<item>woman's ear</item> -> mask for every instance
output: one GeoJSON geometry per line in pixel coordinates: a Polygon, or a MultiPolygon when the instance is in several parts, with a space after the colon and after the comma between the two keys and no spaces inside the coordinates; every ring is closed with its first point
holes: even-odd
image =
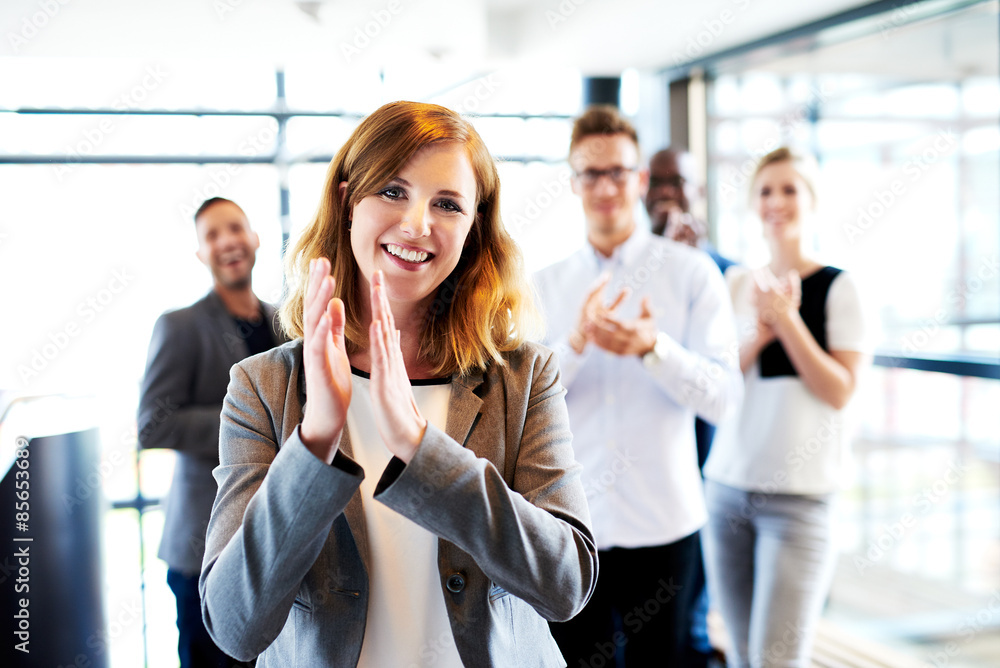
{"type": "MultiPolygon", "coordinates": [[[[341,201],[346,204],[347,190],[348,185],[346,181],[341,181],[338,187],[338,191],[341,201]]],[[[353,217],[353,207],[348,213],[348,223],[347,227],[349,231],[350,230],[353,217]]]]}

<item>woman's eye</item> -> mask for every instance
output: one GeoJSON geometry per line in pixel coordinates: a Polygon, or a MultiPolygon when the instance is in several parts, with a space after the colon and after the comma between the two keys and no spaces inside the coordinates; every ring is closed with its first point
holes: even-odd
{"type": "Polygon", "coordinates": [[[402,197],[403,193],[402,189],[395,187],[387,187],[380,190],[378,194],[385,197],[389,199],[398,199],[402,197]]]}
{"type": "Polygon", "coordinates": [[[455,202],[451,200],[441,200],[438,205],[445,210],[449,212],[461,213],[462,209],[455,202]]]}

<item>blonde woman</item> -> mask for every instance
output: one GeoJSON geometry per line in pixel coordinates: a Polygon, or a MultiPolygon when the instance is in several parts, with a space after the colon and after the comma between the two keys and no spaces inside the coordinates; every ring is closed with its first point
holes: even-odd
{"type": "Polygon", "coordinates": [[[207,628],[218,644],[238,659],[258,657],[257,666],[565,666],[545,621],[569,619],[587,602],[596,581],[596,552],[578,466],[573,457],[564,396],[552,352],[525,341],[533,314],[522,276],[520,253],[499,220],[499,181],[491,156],[472,126],[450,110],[435,105],[402,102],[385,105],[363,121],[331,163],[318,215],[289,254],[291,296],[280,315],[294,342],[234,366],[222,416],[217,493],[200,584],[207,628]]]}
{"type": "Polygon", "coordinates": [[[726,665],[738,667],[809,666],[810,647],[834,569],[835,552],[831,536],[833,495],[844,483],[848,444],[842,412],[854,392],[861,369],[869,363],[868,336],[857,287],[851,275],[810,258],[803,249],[803,226],[816,198],[808,162],[784,147],[762,157],[753,177],[751,198],[770,250],[770,264],[754,271],[734,266],[726,274],[741,334],[740,361],[745,381],[745,401],[737,418],[721,425],[704,471],[710,520],[703,535],[708,582],[712,599],[720,610],[731,641],[726,665]]]}

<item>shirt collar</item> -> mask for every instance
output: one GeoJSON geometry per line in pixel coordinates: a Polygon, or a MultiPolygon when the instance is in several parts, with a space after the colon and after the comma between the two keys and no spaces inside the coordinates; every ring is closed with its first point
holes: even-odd
{"type": "Polygon", "coordinates": [[[637,223],[632,233],[627,239],[614,249],[610,257],[606,258],[587,241],[590,248],[599,266],[604,266],[609,263],[627,265],[640,256],[647,246],[652,233],[637,223]]]}

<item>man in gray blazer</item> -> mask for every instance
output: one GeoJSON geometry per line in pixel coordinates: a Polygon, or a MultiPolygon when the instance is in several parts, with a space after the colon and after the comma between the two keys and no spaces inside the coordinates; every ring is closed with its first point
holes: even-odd
{"type": "Polygon", "coordinates": [[[198,579],[204,552],[206,531],[217,488],[212,472],[218,464],[220,414],[232,366],[248,356],[263,352],[285,341],[276,320],[274,307],[259,300],[251,288],[251,274],[259,241],[241,208],[229,200],[214,197],[203,203],[194,216],[198,239],[197,257],[212,272],[214,288],[194,305],[163,314],[154,326],[140,397],[138,415],[139,443],[141,448],[171,448],[177,452],[174,476],[166,504],[165,524],[158,556],[168,563],[168,583],[176,596],[181,667],[231,666],[234,662],[213,644],[201,618],[198,579]]]}

